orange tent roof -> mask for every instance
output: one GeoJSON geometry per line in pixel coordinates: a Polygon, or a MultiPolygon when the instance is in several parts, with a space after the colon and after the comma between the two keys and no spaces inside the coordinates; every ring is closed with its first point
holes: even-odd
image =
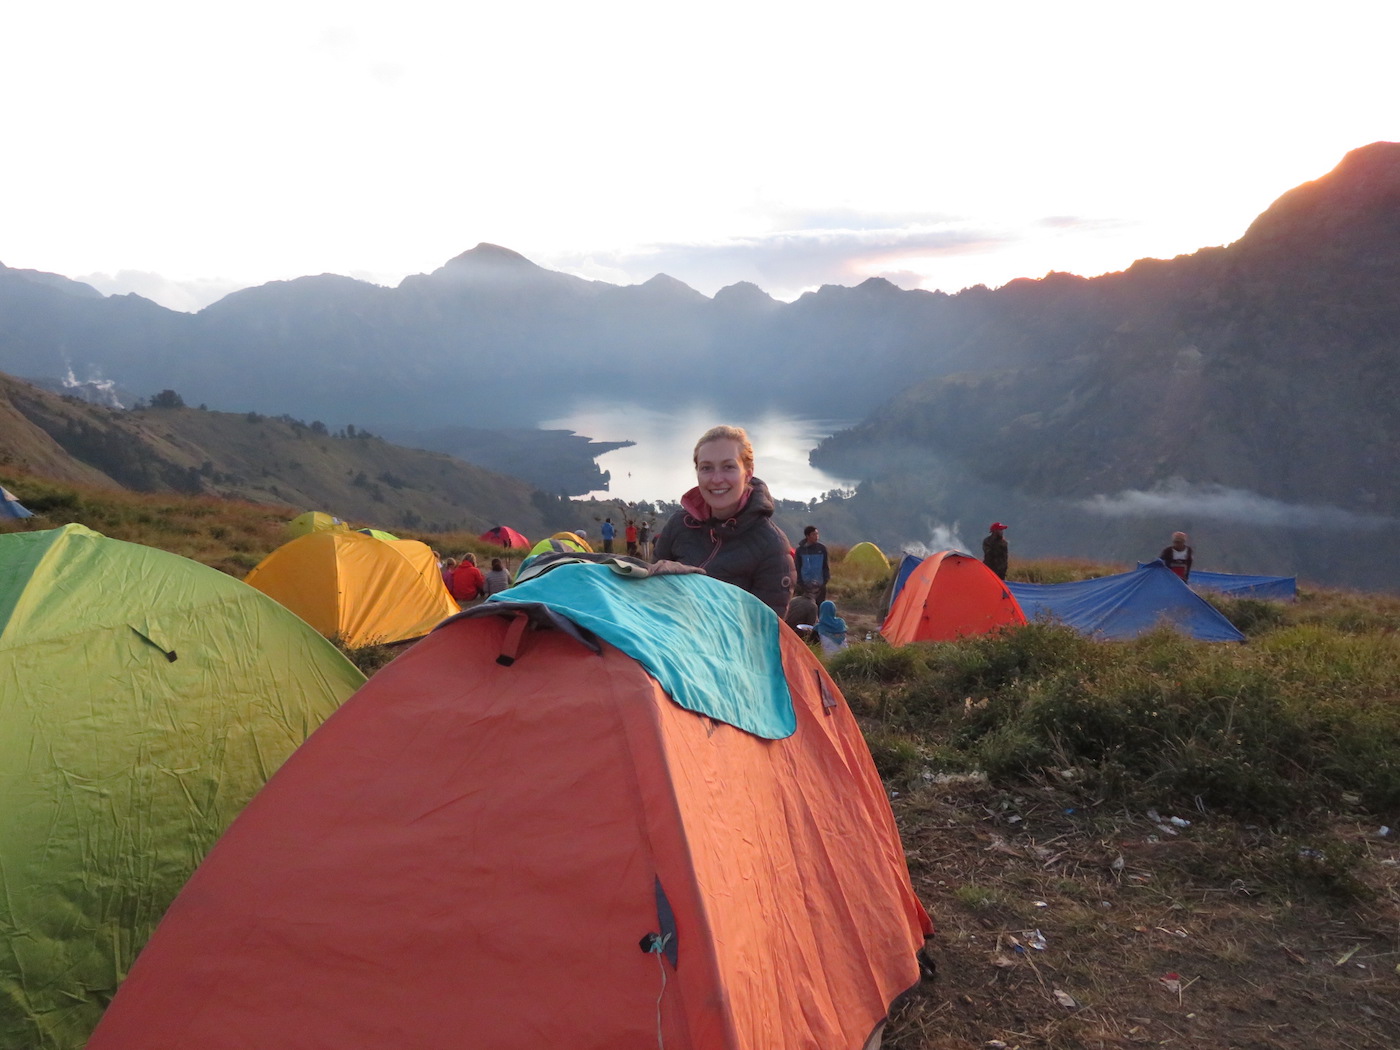
{"type": "Polygon", "coordinates": [[[419,638],[446,617],[456,614],[460,609],[447,590],[431,549],[417,540],[384,540],[356,531],[317,531],[300,536],[276,549],[248,574],[246,582],[284,605],[325,636],[353,647],[419,638]]]}
{"type": "Polygon", "coordinates": [[[943,551],[925,558],[910,574],[899,593],[881,629],[882,636],[894,646],[917,641],[948,641],[963,636],[988,633],[1000,627],[1027,623],[1026,618],[1019,604],[1000,578],[977,559],[957,551],[943,551]]]}
{"type": "Polygon", "coordinates": [[[669,1050],[812,1047],[858,1050],[884,1018],[893,999],[918,980],[917,953],[931,927],[912,889],[886,796],[854,718],[818,660],[792,631],[778,630],[798,728],[790,737],[769,741],[678,706],[636,660],[604,642],[596,654],[559,629],[518,632],[519,620],[490,615],[452,620],[383,669],[297,752],[215,848],[169,913],[110,1007],[87,1050],[238,1050],[289,1045],[380,1046],[457,1050],[467,1041],[494,1049],[664,1046],[669,1050]],[[516,644],[520,656],[507,667],[495,657],[516,644]]]}

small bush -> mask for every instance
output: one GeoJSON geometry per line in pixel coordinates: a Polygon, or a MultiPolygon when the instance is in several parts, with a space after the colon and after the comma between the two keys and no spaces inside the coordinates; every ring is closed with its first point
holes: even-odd
{"type": "Polygon", "coordinates": [[[1253,638],[1287,624],[1286,608],[1279,602],[1247,598],[1226,598],[1211,596],[1206,599],[1228,620],[1248,637],[1253,638]]]}

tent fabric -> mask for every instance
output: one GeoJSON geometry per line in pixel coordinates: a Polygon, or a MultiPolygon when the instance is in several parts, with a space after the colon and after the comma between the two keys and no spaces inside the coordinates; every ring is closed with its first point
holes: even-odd
{"type": "Polygon", "coordinates": [[[277,548],[247,575],[246,582],[289,608],[327,638],[338,639],[352,648],[419,638],[460,608],[445,587],[435,556],[427,545],[413,540],[382,541],[355,531],[320,531],[303,535],[277,548]]]}
{"type": "Polygon", "coordinates": [[[531,546],[530,540],[517,531],[507,526],[497,526],[480,535],[479,539],[484,542],[500,546],[504,548],[519,548],[526,549],[531,546]]]}
{"type": "Polygon", "coordinates": [[[1297,577],[1291,577],[1222,573],[1193,570],[1188,584],[1194,589],[1207,591],[1235,597],[1281,600],[1295,600],[1297,596],[1297,577]]]}
{"type": "MultiPolygon", "coordinates": [[[[1296,577],[1223,573],[1192,570],[1188,584],[1193,590],[1210,592],[1238,598],[1244,597],[1273,600],[1295,600],[1297,596],[1296,577]]],[[[1139,562],[1137,566],[1140,570],[1160,561],[1156,559],[1152,562],[1139,562]]]]}
{"type": "Polygon", "coordinates": [[[325,512],[313,511],[308,511],[292,519],[287,526],[287,533],[294,538],[314,532],[325,531],[347,530],[349,526],[342,520],[325,512]]]}
{"type": "Polygon", "coordinates": [[[881,633],[890,644],[897,646],[919,641],[950,641],[965,636],[985,634],[1003,627],[1026,623],[1026,615],[1006,584],[978,559],[957,551],[942,551],[921,560],[911,569],[882,626],[881,633]]]}
{"type": "MultiPolygon", "coordinates": [[[[88,1050],[235,1050],[322,1046],[400,1046],[423,1050],[459,1050],[464,1041],[496,1050],[664,1048],[671,1050],[859,1050],[898,995],[918,981],[916,954],[932,927],[911,886],[889,803],[853,716],[819,661],[791,631],[779,635],[798,726],[790,737],[772,742],[683,709],[636,660],[605,642],[597,655],[558,630],[527,630],[514,664],[496,662],[516,627],[510,617],[485,615],[452,619],[383,669],[298,751],[223,838],[171,909],[95,1033],[88,1050]]],[[[660,577],[632,583],[639,605],[668,590],[660,577]]]]}
{"type": "Polygon", "coordinates": [[[779,647],[780,621],[768,606],[742,589],[699,574],[640,577],[620,575],[604,563],[561,564],[544,575],[518,584],[487,602],[539,603],[561,614],[636,659],[653,675],[676,704],[767,739],[782,739],[795,732],[796,722],[779,647]],[[647,602],[637,602],[637,589],[646,580],[647,602]],[[726,654],[723,660],[713,659],[714,652],[726,654]]]}
{"type": "Polygon", "coordinates": [[[883,603],[885,614],[889,612],[912,572],[924,559],[920,556],[904,552],[892,578],[888,593],[883,603]]]}
{"type": "Polygon", "coordinates": [[[842,562],[848,569],[867,575],[882,575],[889,572],[889,561],[880,548],[868,541],[859,542],[849,550],[842,562]]]}
{"type": "Polygon", "coordinates": [[[550,538],[556,540],[577,545],[579,549],[585,552],[591,553],[592,549],[587,540],[583,537],[571,531],[561,531],[553,534],[550,538]]]}
{"type": "Polygon", "coordinates": [[[0,536],[0,928],[6,935],[0,958],[0,1046],[40,1050],[78,1050],[160,917],[207,850],[272,772],[365,678],[353,665],[291,612],[234,578],[168,552],[111,539],[74,523],[59,529],[0,536]]]}
{"type": "Polygon", "coordinates": [[[0,485],[0,518],[23,519],[33,517],[32,512],[23,506],[14,494],[0,485]]]}
{"type": "Polygon", "coordinates": [[[530,550],[517,573],[524,571],[526,567],[536,556],[567,553],[592,553],[582,541],[576,539],[570,540],[551,537],[537,542],[530,550]]]}
{"type": "Polygon", "coordinates": [[[399,537],[385,531],[372,528],[362,528],[355,531],[383,541],[398,541],[399,537]]]}
{"type": "Polygon", "coordinates": [[[1011,583],[1007,585],[1029,617],[1036,619],[1049,618],[1063,623],[1090,637],[1108,640],[1132,639],[1165,625],[1194,638],[1206,641],[1245,641],[1244,635],[1159,560],[1132,571],[1089,580],[1057,584],[1011,583]]]}

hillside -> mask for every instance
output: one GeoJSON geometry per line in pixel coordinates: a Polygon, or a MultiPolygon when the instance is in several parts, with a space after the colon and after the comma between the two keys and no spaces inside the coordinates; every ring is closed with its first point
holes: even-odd
{"type": "Polygon", "coordinates": [[[388,529],[480,532],[502,522],[535,536],[573,524],[566,502],[538,491],[519,480],[490,472],[442,454],[399,447],[352,427],[333,433],[322,425],[249,413],[239,415],[185,407],[166,407],[124,412],[53,394],[0,374],[0,466],[48,478],[125,488],[148,493],[171,492],[281,505],[293,510],[322,509],[352,521],[388,529]]]}
{"type": "Polygon", "coordinates": [[[1400,144],[1381,143],[1351,153],[1333,173],[1283,196],[1233,245],[1167,261],[1141,261],[1125,272],[1089,280],[1062,274],[999,289],[1000,318],[971,341],[984,367],[912,383],[858,427],[833,436],[812,454],[814,463],[867,481],[858,500],[865,522],[898,520],[909,531],[934,514],[948,524],[959,513],[977,535],[984,520],[1017,518],[1027,555],[1078,554],[1126,560],[1151,557],[1174,528],[1199,532],[1220,569],[1300,575],[1336,585],[1400,589],[1400,561],[1390,526],[1400,510],[1400,380],[1400,298],[1400,144]]]}

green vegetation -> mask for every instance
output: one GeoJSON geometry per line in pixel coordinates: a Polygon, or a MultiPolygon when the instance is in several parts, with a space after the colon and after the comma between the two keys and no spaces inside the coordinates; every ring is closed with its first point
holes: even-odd
{"type": "Polygon", "coordinates": [[[1202,644],[1165,630],[1129,643],[1096,643],[1058,625],[1036,623],[991,636],[893,649],[881,642],[857,645],[833,658],[829,666],[855,710],[868,719],[882,775],[907,788],[925,774],[974,769],[1007,784],[1048,778],[1081,799],[1131,806],[1166,805],[1231,813],[1241,818],[1296,822],[1339,810],[1383,816],[1400,808],[1400,620],[1400,601],[1374,596],[1304,595],[1296,605],[1240,600],[1217,603],[1250,635],[1248,645],[1202,644]]]}

